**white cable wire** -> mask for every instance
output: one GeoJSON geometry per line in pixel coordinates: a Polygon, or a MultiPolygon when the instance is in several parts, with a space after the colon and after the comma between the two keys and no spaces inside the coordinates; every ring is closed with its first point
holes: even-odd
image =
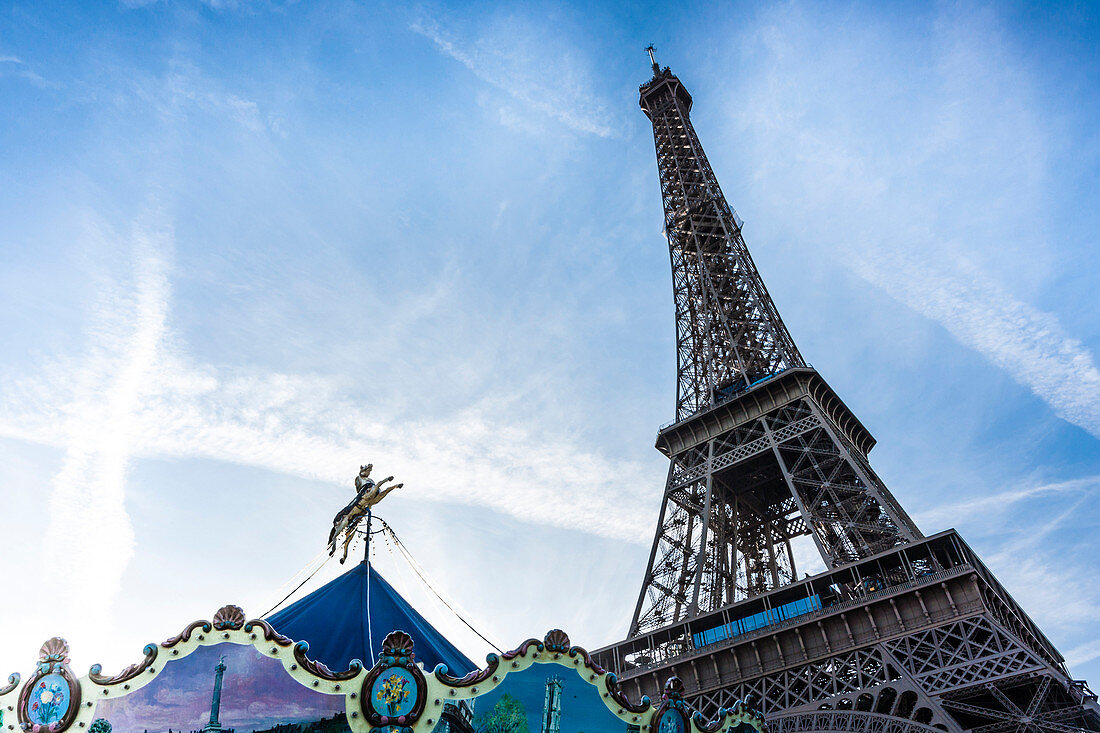
{"type": "MultiPolygon", "coordinates": [[[[261,617],[265,617],[271,614],[290,598],[296,592],[310,580],[326,564],[331,557],[326,557],[307,577],[265,613],[261,617]]],[[[304,568],[291,578],[290,580],[281,587],[285,587],[303,572],[304,568]]]]}
{"type": "Polygon", "coordinates": [[[421,566],[416,561],[392,528],[381,519],[383,526],[383,530],[393,541],[407,563],[421,581],[444,605],[456,618],[499,653],[503,653],[500,647],[479,630],[465,617],[464,612],[460,612],[461,607],[455,602],[446,598],[444,593],[433,584],[421,566]]]}

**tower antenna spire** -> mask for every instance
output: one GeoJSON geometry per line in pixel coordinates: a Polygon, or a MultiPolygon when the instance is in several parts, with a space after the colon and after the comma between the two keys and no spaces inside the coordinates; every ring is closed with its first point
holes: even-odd
{"type": "Polygon", "coordinates": [[[655,59],[655,48],[653,44],[649,44],[645,49],[649,56],[655,77],[659,75],[659,66],[655,59]]]}

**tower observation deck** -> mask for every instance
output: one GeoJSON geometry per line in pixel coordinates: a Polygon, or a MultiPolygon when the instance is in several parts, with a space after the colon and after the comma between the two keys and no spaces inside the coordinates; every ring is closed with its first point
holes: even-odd
{"type": "Polygon", "coordinates": [[[742,221],[725,199],[690,120],[692,97],[674,73],[658,66],[649,48],[654,76],[640,88],[640,105],[652,124],[672,271],[678,379],[674,422],[658,431],[656,446],[671,461],[648,564],[626,639],[594,653],[599,663],[616,671],[632,693],[658,696],[661,682],[673,673],[682,679],[697,708],[709,716],[747,696],[757,697],[773,731],[853,730],[1100,731],[1100,710],[1085,683],[1071,680],[1060,654],[953,529],[925,538],[872,469],[867,456],[876,441],[828,384],[803,358],[773,302],[742,238],[742,221]],[[792,540],[811,538],[828,570],[799,581],[792,540]]]}

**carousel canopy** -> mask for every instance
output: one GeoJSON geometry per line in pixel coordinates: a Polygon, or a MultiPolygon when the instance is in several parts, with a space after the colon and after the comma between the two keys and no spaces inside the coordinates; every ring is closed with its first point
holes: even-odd
{"type": "Polygon", "coordinates": [[[378,573],[364,562],[266,619],[281,634],[310,643],[307,655],[334,670],[346,669],[351,659],[358,659],[369,667],[372,659],[371,649],[377,654],[383,639],[390,631],[399,630],[409,633],[415,641],[414,656],[429,672],[439,663],[446,664],[451,674],[465,674],[477,667],[422,616],[378,573]]]}

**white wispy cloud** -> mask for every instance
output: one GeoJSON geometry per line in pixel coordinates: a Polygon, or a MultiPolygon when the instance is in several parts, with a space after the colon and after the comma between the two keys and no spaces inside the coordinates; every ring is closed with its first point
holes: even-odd
{"type": "Polygon", "coordinates": [[[1013,487],[991,494],[969,498],[959,502],[940,505],[922,510],[913,516],[919,524],[926,527],[956,526],[977,519],[996,519],[1005,513],[1013,511],[1019,503],[1036,498],[1079,494],[1090,492],[1100,487],[1100,476],[1090,476],[1071,480],[1013,487]]]}
{"type": "Polygon", "coordinates": [[[1021,523],[1021,529],[1001,532],[993,540],[994,546],[984,559],[1024,608],[1047,630],[1077,630],[1100,617],[1100,595],[1092,578],[1094,568],[1066,558],[1067,547],[1052,548],[1051,535],[1063,531],[1070,522],[1080,516],[1091,497],[1086,494],[1048,518],[1041,515],[1021,523]]]}
{"type": "Polygon", "coordinates": [[[831,247],[845,265],[913,310],[942,325],[958,342],[974,349],[1045,401],[1061,417],[1100,438],[1100,370],[1092,353],[1060,323],[1058,316],[1032,304],[1021,292],[1034,291],[1052,266],[1043,232],[1043,203],[1048,162],[1047,126],[1028,71],[1020,66],[993,15],[946,5],[928,31],[928,39],[910,56],[892,51],[893,42],[882,28],[871,25],[850,30],[859,37],[837,50],[830,41],[836,30],[801,6],[790,5],[766,13],[751,42],[765,57],[763,73],[751,76],[747,97],[738,97],[736,114],[744,124],[738,143],[745,148],[745,133],[757,141],[754,164],[764,194],[784,207],[794,200],[803,219],[814,223],[813,241],[831,247]]]}
{"type": "MultiPolygon", "coordinates": [[[[123,506],[127,466],[134,457],[210,458],[347,486],[349,471],[368,458],[401,476],[409,493],[426,500],[482,506],[528,522],[576,530],[629,542],[644,542],[651,529],[652,507],[636,500],[637,486],[651,483],[641,467],[601,456],[564,435],[550,435],[508,419],[507,394],[483,399],[451,413],[401,420],[348,400],[338,383],[323,377],[237,370],[192,363],[168,328],[167,233],[142,231],[136,234],[134,292],[115,295],[104,324],[96,329],[90,353],[55,360],[5,381],[0,406],[0,435],[63,448],[68,454],[51,499],[51,523],[59,555],[103,537],[106,528],[118,573],[131,552],[132,532],[123,506]]],[[[77,565],[65,581],[77,585],[84,569],[77,565]]],[[[96,583],[109,589],[115,581],[99,573],[96,583]]]]}
{"type": "Polygon", "coordinates": [[[93,313],[92,346],[78,362],[65,365],[43,365],[42,383],[17,385],[18,394],[37,402],[57,386],[59,400],[50,399],[46,411],[34,416],[9,412],[6,421],[46,422],[38,429],[52,433],[50,443],[66,451],[60,469],[52,481],[43,562],[47,579],[71,597],[87,599],[95,607],[113,595],[133,550],[133,531],[125,506],[126,474],[142,427],[140,417],[144,397],[154,379],[165,332],[170,289],[166,269],[172,234],[154,216],[135,225],[131,235],[133,254],[132,291],[104,291],[93,313]],[[97,557],[111,557],[111,562],[101,562],[97,557]]]}
{"type": "Polygon", "coordinates": [[[1095,660],[1100,657],[1100,639],[1095,639],[1086,643],[1077,646],[1071,649],[1065,654],[1067,665],[1071,667],[1095,660]]]}
{"type": "Polygon", "coordinates": [[[39,87],[52,89],[60,86],[49,81],[33,70],[28,65],[22,58],[14,55],[0,55],[0,77],[7,76],[23,79],[39,87]]]}
{"type": "Polygon", "coordinates": [[[856,272],[921,314],[939,323],[960,342],[976,349],[1047,403],[1061,417],[1100,438],[1100,372],[1091,353],[1076,339],[1067,334],[1055,315],[1040,310],[1014,297],[990,277],[961,261],[951,260],[950,268],[907,251],[868,251],[851,261],[856,272]]]}
{"type": "MultiPolygon", "coordinates": [[[[616,135],[616,125],[605,104],[591,91],[588,73],[579,59],[578,50],[534,23],[517,15],[492,18],[481,25],[475,38],[461,38],[438,19],[422,15],[409,26],[412,30],[430,40],[440,52],[459,62],[483,81],[504,92],[517,101],[542,114],[556,119],[575,131],[606,137],[616,135]]],[[[500,113],[505,124],[515,114],[512,110],[502,106],[500,113]]]]}
{"type": "MultiPolygon", "coordinates": [[[[190,369],[173,360],[156,364],[159,382],[146,388],[141,403],[123,416],[134,429],[125,431],[130,455],[152,457],[201,457],[254,466],[345,486],[349,470],[367,457],[399,473],[409,493],[427,499],[483,506],[529,522],[577,530],[637,543],[651,530],[652,508],[632,500],[632,488],[648,480],[638,467],[606,459],[565,439],[539,435],[525,426],[500,421],[496,401],[484,400],[451,415],[398,423],[340,398],[327,380],[283,374],[237,375],[208,368],[190,369]]],[[[1,435],[56,445],[49,418],[65,407],[7,398],[0,422],[1,435]]],[[[67,393],[64,383],[29,377],[21,380],[7,393],[44,396],[67,393]]],[[[63,375],[68,368],[49,368],[44,372],[63,375]]]]}
{"type": "Polygon", "coordinates": [[[163,114],[173,114],[182,108],[193,106],[206,112],[227,118],[252,132],[263,132],[270,128],[263,118],[258,103],[221,88],[218,83],[210,79],[193,67],[180,63],[180,70],[163,78],[157,78],[150,94],[160,106],[163,114]]]}

